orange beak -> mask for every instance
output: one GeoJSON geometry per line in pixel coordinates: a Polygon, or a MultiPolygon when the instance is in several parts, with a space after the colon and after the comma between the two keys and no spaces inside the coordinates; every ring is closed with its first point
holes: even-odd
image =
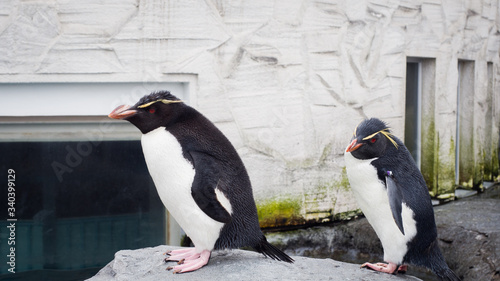
{"type": "Polygon", "coordinates": [[[120,106],[119,106],[111,112],[111,113],[107,116],[114,119],[123,119],[127,117],[131,116],[137,113],[137,111],[135,110],[129,110],[130,106],[126,105],[122,105],[120,106]]]}
{"type": "Polygon", "coordinates": [[[362,143],[357,143],[357,139],[354,139],[346,149],[346,152],[352,152],[356,150],[364,144],[362,143]]]}

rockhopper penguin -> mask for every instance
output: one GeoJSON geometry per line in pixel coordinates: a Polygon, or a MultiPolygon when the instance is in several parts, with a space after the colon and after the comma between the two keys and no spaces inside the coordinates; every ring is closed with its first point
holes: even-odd
{"type": "Polygon", "coordinates": [[[109,118],[128,120],[143,133],[141,142],[147,166],[162,202],[192,241],[195,247],[170,251],[165,261],[179,261],[178,265],[166,268],[176,273],[188,272],[198,269],[207,264],[212,250],[250,246],[264,255],[279,261],[293,262],[293,259],[269,243],[260,229],[249,177],[243,163],[232,144],[210,121],[197,111],[166,91],[152,93],[142,98],[133,106],[121,105],[110,113],[109,118]]]}
{"type": "Polygon", "coordinates": [[[389,264],[381,263],[374,264],[366,263],[361,266],[366,267],[379,271],[389,273],[405,272],[408,264],[426,267],[433,271],[442,280],[460,280],[446,263],[437,243],[437,232],[431,199],[423,177],[409,152],[402,142],[392,134],[387,125],[379,119],[373,118],[361,122],[354,131],[354,135],[345,152],[345,159],[347,174],[353,192],[362,211],[381,241],[384,252],[384,260],[389,264]]]}

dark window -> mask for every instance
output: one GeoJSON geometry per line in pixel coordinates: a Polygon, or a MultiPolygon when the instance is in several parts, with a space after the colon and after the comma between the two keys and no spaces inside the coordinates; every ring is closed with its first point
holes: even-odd
{"type": "Polygon", "coordinates": [[[416,62],[407,62],[406,79],[406,95],[405,118],[405,130],[404,143],[412,155],[418,166],[420,166],[420,111],[420,63],[416,62]]]}
{"type": "MultiPolygon", "coordinates": [[[[0,154],[3,160],[0,164],[0,173],[4,178],[4,187],[6,186],[8,169],[13,169],[15,173],[16,199],[15,203],[16,231],[16,276],[32,276],[34,280],[41,276],[45,276],[47,280],[82,280],[93,275],[102,267],[112,260],[115,252],[119,250],[154,246],[165,243],[165,211],[147,170],[139,141],[104,141],[97,143],[86,141],[69,141],[67,142],[0,142],[0,154]]],[[[8,237],[7,228],[7,188],[0,188],[0,197],[6,201],[2,204],[1,213],[0,274],[6,274],[8,268],[6,254],[10,246],[5,242],[8,237]]],[[[0,275],[1,279],[10,275],[0,275]]]]}

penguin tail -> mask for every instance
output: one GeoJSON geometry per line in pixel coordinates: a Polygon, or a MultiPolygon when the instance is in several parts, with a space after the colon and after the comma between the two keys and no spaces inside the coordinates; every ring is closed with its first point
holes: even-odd
{"type": "Polygon", "coordinates": [[[267,257],[271,258],[275,260],[291,263],[295,262],[292,258],[279,249],[268,242],[265,236],[262,236],[261,240],[259,242],[256,246],[253,247],[257,252],[261,253],[267,257]]]}
{"type": "Polygon", "coordinates": [[[430,258],[427,260],[431,263],[427,265],[438,277],[440,280],[447,281],[461,281],[461,279],[450,269],[445,260],[437,244],[437,241],[434,241],[431,245],[429,256],[430,258]]]}
{"type": "Polygon", "coordinates": [[[461,279],[448,267],[445,268],[441,270],[439,270],[434,271],[434,272],[440,279],[440,280],[447,281],[461,281],[461,279]]]}

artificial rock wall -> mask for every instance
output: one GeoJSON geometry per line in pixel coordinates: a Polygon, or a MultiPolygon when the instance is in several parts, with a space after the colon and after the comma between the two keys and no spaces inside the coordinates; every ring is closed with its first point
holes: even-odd
{"type": "Polygon", "coordinates": [[[400,139],[404,136],[406,57],[431,59],[430,82],[422,94],[422,168],[432,195],[446,197],[455,189],[455,160],[457,107],[463,106],[461,119],[470,126],[459,132],[467,145],[458,149],[468,156],[459,182],[465,186],[479,186],[483,179],[492,180],[498,175],[499,95],[500,4],[498,0],[454,0],[398,1],[386,0],[334,1],[282,0],[227,1],[223,0],[149,1],[128,0],[102,1],[11,1],[0,3],[0,82],[69,82],[88,81],[111,82],[129,80],[150,82],[180,75],[195,76],[196,86],[191,94],[193,105],[215,123],[230,139],[242,157],[251,177],[262,225],[271,226],[337,219],[356,213],[357,208],[345,176],[343,153],[357,124],[364,118],[377,117],[387,121],[400,139]],[[457,99],[459,64],[463,61],[473,63],[471,92],[467,93],[462,104],[457,99]]]}

